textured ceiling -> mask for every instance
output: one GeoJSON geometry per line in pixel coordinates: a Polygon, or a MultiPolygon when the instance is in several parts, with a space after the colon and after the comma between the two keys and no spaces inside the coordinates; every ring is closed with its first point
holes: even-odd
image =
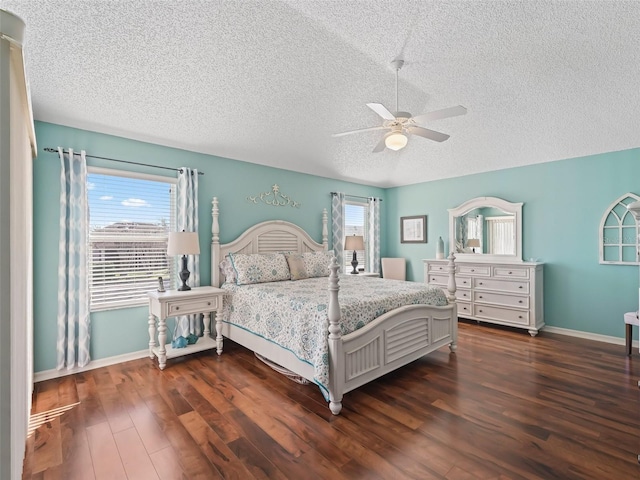
{"type": "Polygon", "coordinates": [[[26,57],[35,118],[39,120],[323,176],[385,187],[402,185],[636,147],[640,147],[640,1],[411,1],[407,0],[315,1],[142,1],[0,0],[0,7],[19,15],[27,25],[26,57]],[[427,127],[452,135],[448,141],[439,143],[413,136],[404,150],[370,153],[382,134],[379,130],[334,139],[332,133],[382,124],[365,103],[378,102],[395,111],[395,75],[390,63],[397,55],[405,59],[399,82],[399,109],[417,114],[460,104],[468,108],[468,115],[430,122],[427,127]]]}

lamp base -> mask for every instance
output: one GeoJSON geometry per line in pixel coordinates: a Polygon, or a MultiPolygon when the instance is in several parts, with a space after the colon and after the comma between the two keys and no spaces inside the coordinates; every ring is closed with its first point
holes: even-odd
{"type": "Polygon", "coordinates": [[[349,273],[354,274],[359,274],[359,272],[357,270],[358,261],[357,260],[357,254],[355,250],[354,249],[351,264],[353,268],[353,271],[349,273]]]}
{"type": "Polygon", "coordinates": [[[187,268],[187,256],[183,254],[182,263],[182,270],[179,272],[179,276],[183,284],[176,290],[181,291],[186,291],[191,290],[191,287],[187,285],[187,281],[190,276],[190,273],[187,268]]]}

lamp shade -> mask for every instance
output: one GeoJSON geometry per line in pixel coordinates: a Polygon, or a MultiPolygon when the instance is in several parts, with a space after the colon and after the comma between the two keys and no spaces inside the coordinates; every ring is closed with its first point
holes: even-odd
{"type": "Polygon", "coordinates": [[[364,243],[363,236],[354,235],[346,237],[345,242],[345,250],[364,250],[364,243]]]}
{"type": "Polygon", "coordinates": [[[480,246],[480,240],[475,238],[471,238],[467,240],[467,246],[473,248],[481,247],[480,246]]]}
{"type": "Polygon", "coordinates": [[[390,149],[395,151],[399,150],[403,148],[407,145],[408,139],[404,134],[399,132],[395,132],[386,137],[385,142],[386,147],[390,149]]]}
{"type": "Polygon", "coordinates": [[[167,254],[169,256],[200,254],[198,235],[196,232],[169,232],[167,254]]]}

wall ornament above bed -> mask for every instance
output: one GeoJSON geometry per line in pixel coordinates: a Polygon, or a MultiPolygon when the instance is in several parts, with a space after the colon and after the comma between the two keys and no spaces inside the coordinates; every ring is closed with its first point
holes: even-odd
{"type": "Polygon", "coordinates": [[[274,184],[271,188],[272,191],[268,192],[262,192],[254,196],[248,196],[247,201],[257,204],[261,202],[271,206],[290,206],[298,209],[302,203],[292,200],[288,195],[280,192],[280,187],[278,184],[274,184]]]}

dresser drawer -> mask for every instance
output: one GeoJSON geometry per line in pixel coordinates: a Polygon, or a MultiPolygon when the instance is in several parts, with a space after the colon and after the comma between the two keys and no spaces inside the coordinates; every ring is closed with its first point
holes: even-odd
{"type": "Polygon", "coordinates": [[[443,273],[448,274],[448,265],[444,264],[437,264],[429,263],[428,266],[428,272],[431,273],[443,273]]]}
{"type": "Polygon", "coordinates": [[[491,272],[491,267],[487,265],[488,266],[468,265],[458,265],[458,272],[463,275],[478,276],[490,276],[491,272]]]}
{"type": "Polygon", "coordinates": [[[463,301],[470,302],[471,300],[471,290],[461,289],[455,292],[456,298],[459,301],[463,301]]]}
{"type": "Polygon", "coordinates": [[[197,313],[209,312],[218,308],[218,297],[202,299],[204,298],[201,298],[189,300],[184,299],[168,302],[166,305],[166,316],[169,317],[197,313]]]}
{"type": "Polygon", "coordinates": [[[529,281],[512,281],[492,279],[474,278],[473,280],[475,288],[479,290],[495,290],[508,293],[512,292],[525,294],[529,294],[530,286],[529,281]]]}
{"type": "Polygon", "coordinates": [[[529,296],[524,296],[508,295],[483,291],[474,291],[473,296],[473,301],[479,303],[491,304],[519,308],[529,308],[529,296]]]}
{"type": "Polygon", "coordinates": [[[499,266],[495,266],[493,269],[493,276],[497,278],[505,278],[528,279],[529,277],[529,270],[530,269],[516,266],[512,267],[499,266]]]}
{"type": "Polygon", "coordinates": [[[465,302],[456,302],[457,304],[457,313],[459,317],[463,317],[468,318],[466,317],[472,316],[472,309],[470,304],[465,302]]]}
{"type": "Polygon", "coordinates": [[[432,285],[436,285],[447,286],[448,282],[448,275],[441,275],[429,274],[427,283],[432,285]]]}
{"type": "Polygon", "coordinates": [[[521,325],[529,325],[529,312],[527,311],[512,310],[504,308],[482,305],[474,305],[474,316],[478,318],[498,321],[521,325]]]}

